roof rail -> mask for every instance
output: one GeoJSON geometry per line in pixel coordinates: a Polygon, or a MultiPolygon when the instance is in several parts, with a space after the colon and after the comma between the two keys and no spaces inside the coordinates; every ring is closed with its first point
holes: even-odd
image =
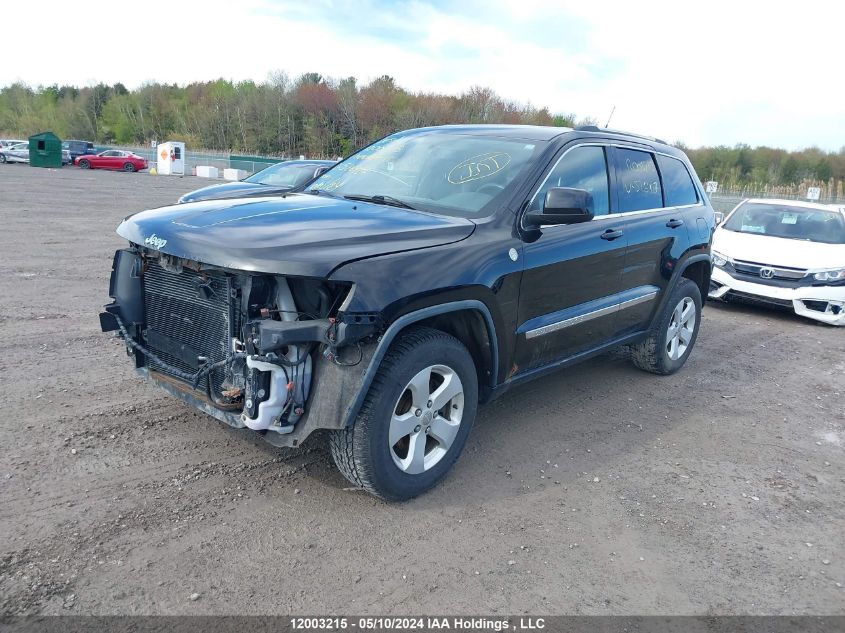
{"type": "Polygon", "coordinates": [[[664,140],[655,137],[639,134],[629,132],[616,129],[606,128],[601,128],[595,125],[582,125],[574,128],[577,131],[600,132],[610,133],[630,136],[660,143],[667,144],[664,140]]]}

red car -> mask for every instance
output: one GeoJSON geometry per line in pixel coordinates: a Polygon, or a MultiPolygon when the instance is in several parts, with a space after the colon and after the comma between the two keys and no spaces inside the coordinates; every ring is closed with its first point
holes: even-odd
{"type": "Polygon", "coordinates": [[[105,169],[121,170],[131,172],[147,168],[147,160],[129,151],[117,150],[107,150],[96,154],[89,154],[80,156],[73,162],[82,169],[100,168],[105,169]]]}

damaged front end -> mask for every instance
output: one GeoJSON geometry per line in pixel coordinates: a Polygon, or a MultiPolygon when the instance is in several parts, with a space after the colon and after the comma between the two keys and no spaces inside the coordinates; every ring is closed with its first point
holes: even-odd
{"type": "Polygon", "coordinates": [[[236,428],[251,428],[277,446],[297,446],[316,428],[342,428],[347,405],[356,394],[374,347],[371,340],[383,328],[379,315],[346,314],[342,309],[354,286],[318,279],[227,270],[137,247],[115,252],[109,293],[113,300],[99,316],[103,332],[115,331],[123,338],[138,370],[178,398],[236,428]]]}

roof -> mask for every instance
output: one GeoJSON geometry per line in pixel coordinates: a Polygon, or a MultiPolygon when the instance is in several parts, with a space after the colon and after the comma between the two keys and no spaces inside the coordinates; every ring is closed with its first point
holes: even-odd
{"type": "Polygon", "coordinates": [[[632,137],[657,143],[664,145],[668,145],[666,142],[658,138],[650,136],[606,127],[602,128],[595,125],[583,125],[575,128],[576,131],[591,132],[606,134],[610,134],[622,136],[632,137]]]}
{"type": "Polygon", "coordinates": [[[498,124],[458,124],[450,125],[436,126],[412,130],[408,132],[435,131],[450,131],[461,134],[470,134],[478,136],[493,136],[528,140],[547,141],[568,132],[573,132],[572,128],[564,127],[498,124]]]}
{"type": "Polygon", "coordinates": [[[49,130],[44,132],[38,133],[30,136],[29,139],[51,139],[60,140],[59,137],[49,130]]]}
{"type": "Polygon", "coordinates": [[[575,132],[579,135],[585,137],[616,138],[630,142],[636,142],[661,146],[665,148],[669,148],[680,156],[681,152],[664,141],[653,137],[613,129],[603,128],[591,125],[573,128],[563,127],[499,124],[457,124],[422,128],[406,131],[412,133],[427,131],[451,131],[463,134],[471,134],[475,136],[492,136],[524,140],[545,141],[550,141],[564,134],[575,132]]]}

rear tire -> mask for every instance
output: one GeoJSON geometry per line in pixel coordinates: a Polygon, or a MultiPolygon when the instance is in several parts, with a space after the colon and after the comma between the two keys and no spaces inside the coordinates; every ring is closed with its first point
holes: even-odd
{"type": "Polygon", "coordinates": [[[684,365],[691,352],[696,341],[700,325],[702,303],[700,290],[694,282],[683,277],[671,293],[661,314],[657,319],[648,337],[644,341],[631,346],[631,359],[635,366],[647,372],[663,375],[668,375],[676,372],[684,365]]]}
{"type": "Polygon", "coordinates": [[[475,418],[478,400],[477,373],[473,359],[462,343],[450,335],[428,327],[416,327],[400,334],[383,359],[361,409],[352,427],[331,432],[329,439],[330,450],[338,469],[352,483],[385,500],[400,501],[412,498],[431,488],[444,477],[461,453],[475,418]]]}
{"type": "Polygon", "coordinates": [[[128,172],[132,172],[136,171],[135,167],[132,163],[128,162],[125,162],[123,166],[123,171],[128,172]]]}
{"type": "Polygon", "coordinates": [[[79,168],[84,169],[90,169],[90,162],[87,160],[82,160],[78,161],[78,164],[79,168]]]}
{"type": "Polygon", "coordinates": [[[5,154],[0,154],[0,164],[5,164],[7,161],[5,154]]]}

